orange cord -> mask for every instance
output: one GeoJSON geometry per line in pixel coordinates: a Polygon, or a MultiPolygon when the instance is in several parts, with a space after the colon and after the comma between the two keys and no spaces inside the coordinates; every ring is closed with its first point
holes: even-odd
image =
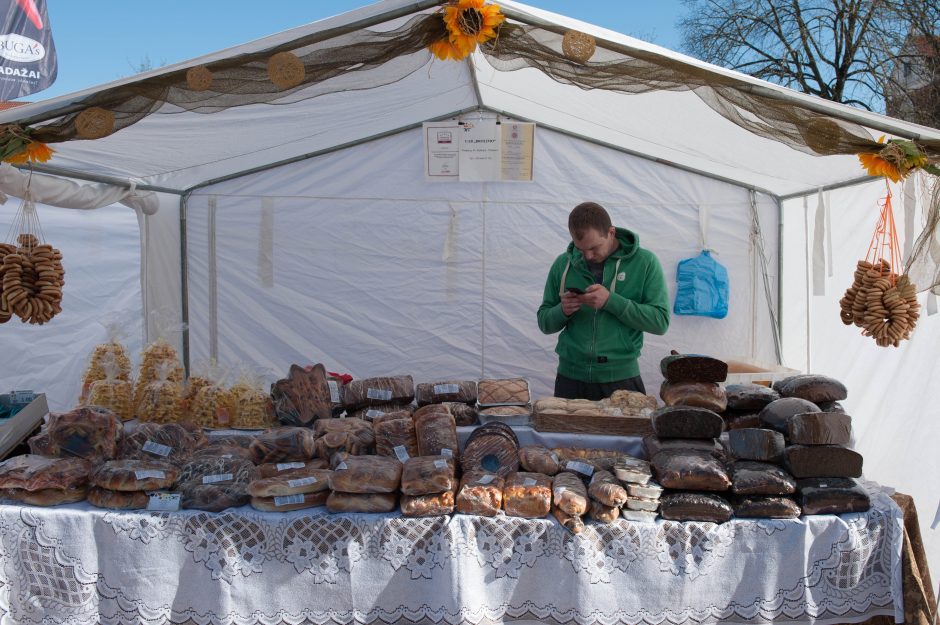
{"type": "Polygon", "coordinates": [[[891,274],[889,278],[893,286],[896,284],[896,276],[900,270],[901,252],[893,213],[891,188],[886,177],[887,195],[879,204],[881,208],[879,218],[865,260],[876,266],[883,260],[890,262],[891,274]]]}

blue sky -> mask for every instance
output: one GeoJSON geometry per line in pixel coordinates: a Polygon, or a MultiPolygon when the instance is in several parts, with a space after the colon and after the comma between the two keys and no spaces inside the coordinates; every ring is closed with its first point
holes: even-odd
{"type": "MultiPolygon", "coordinates": [[[[161,2],[146,2],[138,0],[46,0],[59,62],[58,78],[50,88],[23,99],[33,101],[54,97],[133,75],[148,58],[153,67],[179,62],[369,4],[369,0],[266,0],[165,0],[161,2]]],[[[638,37],[668,48],[678,49],[681,40],[674,24],[685,10],[680,0],[528,0],[527,4],[575,18],[638,37]]]]}

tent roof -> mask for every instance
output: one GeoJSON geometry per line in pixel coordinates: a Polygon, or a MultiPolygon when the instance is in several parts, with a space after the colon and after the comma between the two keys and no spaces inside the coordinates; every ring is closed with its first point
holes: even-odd
{"type": "MultiPolygon", "coordinates": [[[[349,90],[303,99],[303,92],[286,102],[240,106],[209,114],[186,111],[169,104],[139,122],[101,140],[58,143],[56,159],[40,169],[79,178],[124,180],[132,178],[158,189],[182,192],[205,183],[306,157],[414,127],[424,121],[448,117],[480,109],[522,119],[638,155],[780,196],[799,194],[860,179],[863,174],[854,156],[814,157],[750,133],[719,116],[692,92],[655,91],[638,95],[599,90],[586,90],[556,82],[538,70],[496,71],[479,52],[465,63],[435,62],[397,82],[369,89],[356,89],[355,79],[376,69],[339,78],[348,82],[349,90]]],[[[48,120],[74,110],[84,98],[121,85],[319,35],[329,37],[361,28],[383,29],[396,25],[412,14],[438,6],[434,0],[387,0],[379,3],[188,61],[69,95],[0,112],[0,123],[48,120]]],[[[886,133],[911,138],[940,140],[940,131],[823,100],[706,63],[627,36],[509,0],[499,3],[512,19],[553,29],[578,29],[614,46],[653,53],[719,75],[733,78],[741,88],[864,126],[875,136],[886,133]]]]}

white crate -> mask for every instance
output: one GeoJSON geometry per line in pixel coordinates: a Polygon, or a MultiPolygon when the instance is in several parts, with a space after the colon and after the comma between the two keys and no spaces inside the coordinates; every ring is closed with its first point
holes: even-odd
{"type": "Polygon", "coordinates": [[[736,384],[746,384],[750,383],[770,386],[775,382],[791,376],[801,374],[800,370],[793,369],[776,364],[759,362],[750,358],[742,357],[729,357],[725,362],[735,362],[745,364],[753,367],[762,369],[762,371],[741,373],[728,373],[725,385],[736,384]]]}

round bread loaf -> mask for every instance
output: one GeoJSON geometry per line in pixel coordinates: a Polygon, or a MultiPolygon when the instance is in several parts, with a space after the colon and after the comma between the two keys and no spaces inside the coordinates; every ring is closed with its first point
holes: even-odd
{"type": "Polygon", "coordinates": [[[97,487],[93,487],[88,491],[87,498],[89,503],[96,507],[108,509],[127,510],[145,509],[147,507],[149,500],[147,493],[140,491],[123,491],[113,490],[97,487]]]}
{"type": "Polygon", "coordinates": [[[172,487],[179,475],[179,470],[168,462],[145,460],[126,459],[109,461],[98,467],[93,471],[90,478],[93,485],[99,488],[114,491],[123,491],[127,492],[166,489],[172,487]]]}

